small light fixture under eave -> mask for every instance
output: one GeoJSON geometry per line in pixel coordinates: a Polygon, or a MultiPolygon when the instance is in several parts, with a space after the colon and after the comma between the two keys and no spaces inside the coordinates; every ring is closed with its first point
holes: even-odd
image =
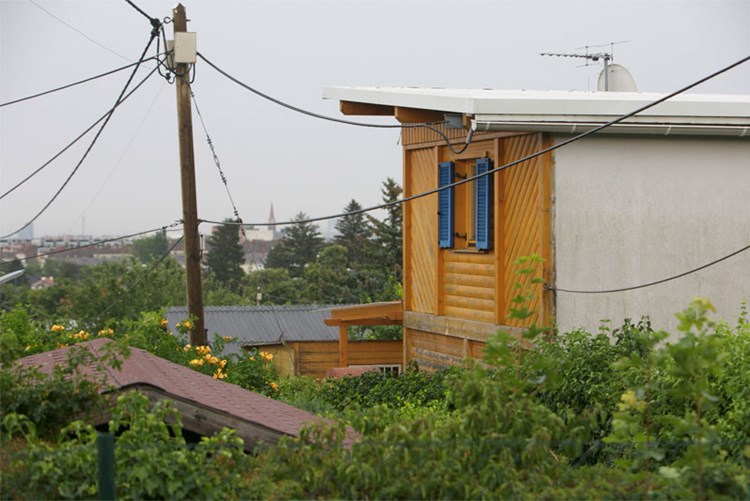
{"type": "Polygon", "coordinates": [[[444,113],[445,124],[445,128],[449,130],[462,129],[464,128],[463,119],[463,114],[448,113],[444,113]]]}

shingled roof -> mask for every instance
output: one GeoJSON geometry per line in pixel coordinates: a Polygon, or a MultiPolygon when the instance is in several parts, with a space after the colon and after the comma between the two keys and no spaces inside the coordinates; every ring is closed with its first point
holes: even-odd
{"type": "MultiPolygon", "coordinates": [[[[296,437],[304,427],[316,423],[325,422],[323,418],[235,385],[218,380],[181,365],[173,363],[140,349],[131,348],[131,353],[119,370],[107,367],[103,372],[97,369],[95,361],[82,368],[82,374],[100,382],[101,393],[116,393],[136,389],[144,393],[153,401],[170,399],[181,413],[184,428],[203,435],[211,435],[226,427],[235,429],[238,435],[244,439],[246,449],[250,449],[259,442],[275,442],[283,435],[296,437]]],[[[67,363],[69,351],[74,347],[66,347],[22,358],[17,362],[23,366],[36,367],[42,372],[51,373],[55,366],[67,363]]],[[[100,338],[74,346],[89,350],[98,361],[104,354],[104,346],[112,341],[106,338],[100,338]]]]}
{"type": "MultiPolygon", "coordinates": [[[[225,346],[224,353],[237,353],[241,346],[260,346],[302,341],[312,342],[319,341],[339,341],[339,329],[324,324],[324,320],[330,318],[331,309],[341,306],[301,305],[290,305],[288,306],[235,306],[205,307],[204,312],[204,322],[209,335],[209,340],[213,340],[213,334],[217,333],[223,336],[230,336],[237,340],[225,346]]],[[[187,307],[174,307],[167,310],[166,317],[172,332],[176,332],[175,325],[188,317],[187,307]]]]}

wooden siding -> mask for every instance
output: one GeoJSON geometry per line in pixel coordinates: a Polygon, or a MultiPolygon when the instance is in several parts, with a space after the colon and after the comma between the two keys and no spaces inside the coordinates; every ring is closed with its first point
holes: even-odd
{"type": "Polygon", "coordinates": [[[494,258],[492,254],[487,254],[471,252],[444,251],[442,275],[442,314],[465,319],[494,323],[495,319],[495,285],[494,281],[495,269],[494,258]]]}
{"type": "Polygon", "coordinates": [[[402,365],[402,341],[397,340],[395,341],[357,341],[349,342],[349,365],[402,365]]]}
{"type": "Polygon", "coordinates": [[[311,342],[309,343],[294,343],[297,354],[297,374],[320,378],[324,377],[328,369],[338,366],[339,360],[339,351],[338,342],[311,342]]]}
{"type": "MultiPolygon", "coordinates": [[[[538,157],[503,171],[503,196],[504,212],[500,230],[502,234],[504,248],[503,267],[498,272],[503,274],[505,303],[509,309],[513,304],[512,299],[520,292],[514,285],[520,283],[523,290],[533,291],[534,299],[528,307],[535,311],[535,315],[523,322],[509,319],[507,323],[513,326],[523,326],[534,322],[538,324],[549,320],[543,309],[542,293],[543,289],[541,284],[530,284],[531,279],[541,275],[543,266],[539,266],[537,274],[520,276],[517,272],[520,266],[513,264],[520,257],[535,254],[543,257],[549,253],[545,246],[549,239],[544,233],[549,230],[549,224],[545,220],[549,213],[545,214],[545,163],[544,158],[538,157]]],[[[541,134],[530,134],[505,139],[503,163],[507,163],[540,150],[543,146],[541,134]]]]}
{"type": "Polygon", "coordinates": [[[463,364],[467,354],[466,347],[468,340],[405,328],[404,335],[405,351],[407,355],[407,360],[416,362],[420,370],[433,371],[452,366],[463,364]]]}
{"type": "MultiPolygon", "coordinates": [[[[438,266],[437,253],[437,195],[431,195],[410,201],[404,215],[405,302],[405,308],[421,312],[437,313],[437,270],[438,266]]],[[[437,187],[436,152],[434,148],[426,148],[407,153],[405,157],[405,197],[431,190],[437,187]]]]}
{"type": "MultiPolygon", "coordinates": [[[[292,349],[296,354],[296,375],[304,375],[319,378],[323,378],[328,370],[339,366],[339,349],[338,342],[297,342],[290,344],[292,349]]],[[[348,353],[349,365],[401,365],[403,361],[402,341],[353,341],[348,343],[349,349],[348,353]]]]}

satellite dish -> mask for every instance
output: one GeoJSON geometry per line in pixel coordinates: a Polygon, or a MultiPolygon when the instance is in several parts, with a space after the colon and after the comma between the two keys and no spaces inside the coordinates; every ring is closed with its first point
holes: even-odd
{"type": "Polygon", "coordinates": [[[609,64],[604,67],[599,76],[597,86],[598,91],[621,92],[637,92],[637,86],[632,76],[626,68],[618,64],[609,64]]]}

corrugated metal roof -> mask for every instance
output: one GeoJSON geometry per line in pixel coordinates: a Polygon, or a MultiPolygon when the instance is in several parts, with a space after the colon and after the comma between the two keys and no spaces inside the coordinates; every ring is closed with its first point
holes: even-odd
{"type": "MultiPolygon", "coordinates": [[[[213,340],[214,334],[236,338],[236,342],[228,343],[224,353],[238,352],[241,346],[257,346],[302,341],[337,341],[339,337],[338,328],[324,325],[324,320],[331,317],[330,310],[337,306],[305,305],[292,305],[290,306],[231,306],[209,307],[204,308],[205,325],[209,335],[209,340],[213,340]]],[[[177,332],[175,325],[188,317],[187,307],[174,307],[167,310],[166,316],[171,332],[177,332]]]]}
{"type": "MultiPolygon", "coordinates": [[[[240,387],[211,377],[184,366],[163,359],[141,349],[131,348],[131,354],[123,363],[119,370],[108,368],[103,372],[98,371],[94,362],[82,368],[82,372],[86,377],[99,381],[103,392],[118,391],[134,387],[153,387],[160,391],[165,398],[179,399],[197,406],[221,412],[259,429],[269,430],[278,435],[298,436],[302,428],[312,423],[323,422],[323,418],[286,404],[240,387]]],[[[43,372],[50,373],[56,365],[65,364],[72,346],[26,357],[18,361],[20,365],[37,367],[43,372]]],[[[103,355],[103,346],[113,341],[106,338],[99,338],[76,346],[90,350],[97,359],[103,355]]]]}

